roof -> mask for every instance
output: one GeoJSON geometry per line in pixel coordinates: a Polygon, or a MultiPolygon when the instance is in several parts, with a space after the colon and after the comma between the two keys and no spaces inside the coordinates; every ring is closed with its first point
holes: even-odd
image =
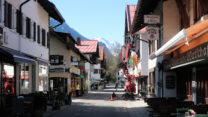
{"type": "Polygon", "coordinates": [[[147,25],[144,24],[144,16],[145,14],[149,14],[151,12],[155,9],[157,5],[159,0],[139,0],[136,8],[135,17],[134,17],[131,29],[131,33],[135,33],[136,32],[147,25]]]}
{"type": "Polygon", "coordinates": [[[60,13],[57,9],[55,5],[51,2],[47,0],[38,0],[39,4],[48,12],[49,16],[53,18],[61,23],[65,22],[64,21],[64,19],[60,13]]]}
{"type": "Polygon", "coordinates": [[[72,43],[76,43],[76,41],[70,33],[59,32],[55,31],[57,34],[64,38],[68,36],[69,38],[70,36],[69,40],[70,39],[74,42],[72,43]]]}
{"type": "Polygon", "coordinates": [[[99,56],[98,60],[102,60],[100,61],[104,60],[104,46],[99,46],[99,56]]]}
{"type": "Polygon", "coordinates": [[[81,41],[80,45],[76,45],[76,46],[81,52],[85,54],[88,53],[95,53],[97,51],[98,41],[99,40],[81,40],[81,41]]]}
{"type": "Polygon", "coordinates": [[[69,43],[67,43],[67,39],[66,38],[68,35],[73,42],[74,44],[75,42],[75,41],[73,37],[72,38],[71,34],[67,33],[63,33],[57,32],[52,29],[50,29],[50,34],[56,36],[58,40],[59,40],[65,44],[67,45],[70,44],[70,48],[76,53],[80,55],[83,59],[91,63],[92,63],[86,56],[81,53],[79,49],[76,48],[76,47],[69,43]]]}
{"type": "Polygon", "coordinates": [[[126,14],[126,20],[127,30],[129,33],[132,26],[133,21],[136,9],[136,5],[127,5],[126,8],[126,12],[125,10],[126,14]]]}

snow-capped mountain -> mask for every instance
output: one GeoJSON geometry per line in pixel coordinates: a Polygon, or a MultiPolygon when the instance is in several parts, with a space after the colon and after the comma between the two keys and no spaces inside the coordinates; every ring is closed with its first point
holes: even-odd
{"type": "MultiPolygon", "coordinates": [[[[98,40],[99,42],[105,44],[106,46],[110,51],[113,55],[118,55],[120,52],[121,47],[120,43],[119,43],[115,41],[111,41],[110,43],[107,39],[101,38],[95,38],[92,40],[98,40]]],[[[101,45],[103,44],[99,44],[101,45]]]]}
{"type": "MultiPolygon", "coordinates": [[[[68,33],[72,35],[76,41],[79,36],[82,40],[91,40],[87,38],[82,35],[78,32],[72,28],[65,22],[63,24],[55,28],[55,31],[60,32],[68,33]]],[[[92,40],[97,40],[99,41],[99,45],[105,46],[104,47],[106,52],[107,50],[109,54],[109,50],[111,54],[116,55],[117,55],[115,51],[113,51],[116,46],[120,48],[121,48],[120,44],[119,43],[114,41],[110,42],[107,40],[103,38],[95,38],[92,40]]],[[[51,18],[50,19],[50,26],[52,27],[58,25],[56,24],[60,24],[57,21],[51,18]]]]}

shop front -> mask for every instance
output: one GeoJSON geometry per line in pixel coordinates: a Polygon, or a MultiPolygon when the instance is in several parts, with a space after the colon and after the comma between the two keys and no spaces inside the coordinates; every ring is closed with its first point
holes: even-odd
{"type": "Polygon", "coordinates": [[[53,107],[56,107],[58,103],[59,106],[64,103],[67,104],[71,104],[71,82],[69,68],[64,67],[60,67],[56,66],[57,67],[50,68],[49,83],[49,101],[52,103],[53,107]]]}
{"type": "Polygon", "coordinates": [[[177,97],[181,98],[182,99],[186,99],[190,101],[194,101],[196,105],[197,104],[208,104],[208,79],[206,73],[207,71],[208,73],[208,66],[207,68],[208,62],[208,42],[205,43],[200,45],[194,48],[193,48],[186,52],[181,54],[173,59],[170,60],[168,66],[170,71],[174,71],[176,73],[177,89],[177,97]]]}
{"type": "Polygon", "coordinates": [[[71,78],[71,86],[72,96],[80,96],[81,94],[82,80],[80,77],[80,69],[77,68],[73,66],[70,68],[71,78]]]}
{"type": "Polygon", "coordinates": [[[36,61],[33,59],[23,54],[16,51],[4,48],[0,48],[0,97],[1,103],[0,107],[5,109],[4,112],[5,115],[5,111],[7,108],[11,108],[12,105],[10,104],[15,104],[17,99],[17,96],[24,95],[29,95],[31,92],[32,94],[32,87],[36,86],[32,83],[33,78],[34,80],[35,78],[33,74],[35,73],[33,70],[35,66],[36,61]]]}
{"type": "Polygon", "coordinates": [[[208,24],[208,20],[202,20],[186,29],[183,29],[178,33],[174,36],[153,54],[149,57],[152,59],[163,54],[164,59],[163,62],[163,85],[162,83],[163,91],[163,95],[168,96],[172,95],[180,99],[192,101],[196,104],[208,104],[207,97],[208,99],[208,78],[205,77],[208,76],[204,73],[208,72],[206,67],[208,62],[208,34],[207,30],[208,24]]]}

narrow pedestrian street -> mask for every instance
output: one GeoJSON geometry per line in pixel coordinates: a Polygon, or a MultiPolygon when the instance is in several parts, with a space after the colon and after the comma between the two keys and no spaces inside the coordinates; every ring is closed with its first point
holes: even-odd
{"type": "Polygon", "coordinates": [[[90,92],[84,96],[76,98],[73,98],[73,101],[71,106],[64,106],[60,109],[62,110],[53,111],[49,111],[44,114],[45,117],[93,117],[148,117],[149,115],[148,110],[147,112],[147,107],[146,102],[145,104],[143,100],[125,100],[121,99],[122,94],[124,94],[124,90],[123,89],[119,89],[116,91],[113,86],[107,86],[107,88],[106,89],[93,91],[90,92]],[[118,99],[114,99],[114,101],[110,101],[110,97],[111,95],[114,91],[118,99]]]}

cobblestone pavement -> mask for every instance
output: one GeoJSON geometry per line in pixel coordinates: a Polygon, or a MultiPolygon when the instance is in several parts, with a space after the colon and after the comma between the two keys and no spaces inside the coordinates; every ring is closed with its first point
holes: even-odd
{"type": "Polygon", "coordinates": [[[106,89],[98,91],[90,91],[87,95],[77,98],[73,98],[73,101],[71,106],[64,106],[60,109],[62,110],[52,111],[48,111],[43,115],[46,117],[149,117],[149,114],[146,107],[147,107],[146,102],[145,104],[143,100],[123,100],[121,99],[121,95],[125,93],[122,89],[118,89],[117,91],[112,87],[107,87],[106,89]],[[110,101],[110,97],[113,91],[114,91],[118,98],[113,101],[110,101]]]}

